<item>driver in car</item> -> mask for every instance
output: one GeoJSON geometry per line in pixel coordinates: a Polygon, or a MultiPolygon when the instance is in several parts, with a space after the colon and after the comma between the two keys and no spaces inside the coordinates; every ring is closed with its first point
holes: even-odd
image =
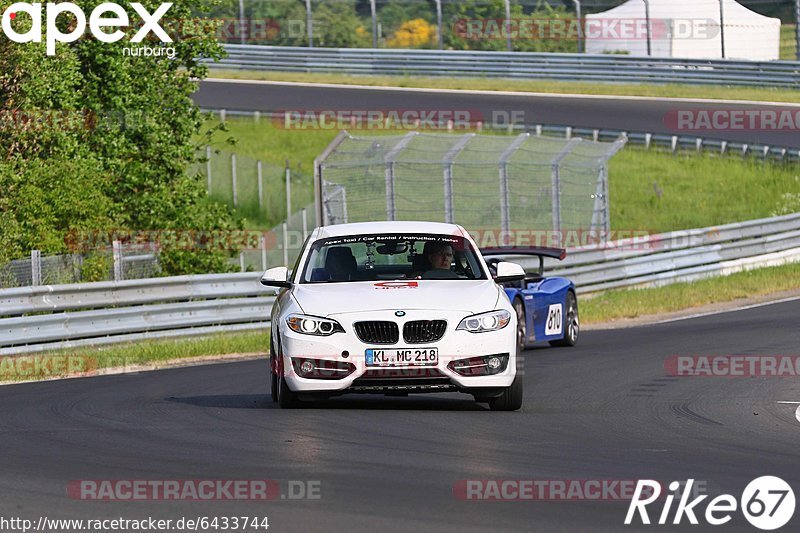
{"type": "Polygon", "coordinates": [[[421,263],[415,262],[415,271],[411,277],[418,279],[450,279],[459,277],[451,269],[454,256],[454,252],[453,248],[450,244],[441,242],[426,242],[421,256],[416,256],[424,261],[421,263]]]}
{"type": "Polygon", "coordinates": [[[454,254],[452,246],[448,244],[439,242],[432,242],[430,243],[426,243],[424,254],[431,266],[431,270],[450,270],[454,258],[454,254]]]}

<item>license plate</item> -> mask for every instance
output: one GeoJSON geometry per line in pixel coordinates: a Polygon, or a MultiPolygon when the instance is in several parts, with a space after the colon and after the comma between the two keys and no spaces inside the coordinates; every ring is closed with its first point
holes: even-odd
{"type": "Polygon", "coordinates": [[[438,349],[434,348],[424,348],[422,349],[370,349],[366,350],[366,366],[429,366],[438,364],[438,349]]]}

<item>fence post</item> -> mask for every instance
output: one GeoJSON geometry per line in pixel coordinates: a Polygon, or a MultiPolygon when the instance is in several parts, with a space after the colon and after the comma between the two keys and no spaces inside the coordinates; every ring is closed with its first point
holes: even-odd
{"type": "Polygon", "coordinates": [[[210,146],[206,146],[206,155],[207,163],[206,161],[207,183],[207,195],[210,195],[212,186],[212,176],[211,159],[212,151],[210,146]]]}
{"type": "Polygon", "coordinates": [[[262,163],[259,159],[257,162],[257,173],[258,187],[258,191],[259,211],[263,214],[263,180],[262,163]]]}
{"type": "Polygon", "coordinates": [[[266,235],[262,234],[260,241],[261,255],[262,271],[266,271],[268,263],[267,258],[267,244],[266,235]]]}
{"type": "Polygon", "coordinates": [[[584,50],[583,41],[584,37],[583,32],[582,9],[581,0],[573,0],[575,4],[576,8],[576,15],[578,26],[578,43],[577,52],[581,54],[584,50]]]}
{"type": "Polygon", "coordinates": [[[726,58],[725,39],[725,23],[724,0],[719,0],[720,22],[721,48],[721,56],[724,60],[726,58]]]}
{"type": "Polygon", "coordinates": [[[41,259],[41,252],[38,250],[31,250],[31,285],[35,287],[42,285],[41,259]]]}
{"type": "Polygon", "coordinates": [[[507,49],[509,52],[513,51],[513,47],[512,43],[510,27],[511,23],[511,11],[510,0],[504,0],[505,6],[505,14],[506,18],[504,26],[506,28],[507,38],[507,49]]]}
{"type": "Polygon", "coordinates": [[[444,168],[443,179],[444,177],[444,194],[445,222],[450,223],[454,223],[453,201],[453,184],[454,164],[455,160],[469,142],[476,134],[470,133],[461,137],[451,148],[443,158],[444,168]]]}
{"type": "Polygon", "coordinates": [[[800,59],[800,0],[795,0],[795,5],[796,27],[796,48],[797,52],[796,54],[798,62],[800,59]]]}
{"type": "Polygon", "coordinates": [[[306,0],[306,20],[308,40],[308,47],[313,49],[313,18],[312,11],[311,0],[306,0]]]}
{"type": "MultiPolygon", "coordinates": [[[[443,50],[443,25],[442,4],[442,0],[435,0],[436,6],[437,22],[438,44],[439,50],[443,50]]],[[[800,49],[799,47],[798,56],[800,59],[800,49]]],[[[797,1],[800,2],[800,0],[797,1]]]]}
{"type": "Polygon", "coordinates": [[[525,132],[519,135],[506,149],[500,156],[499,161],[500,204],[501,226],[501,230],[507,234],[510,232],[510,194],[508,182],[509,181],[508,170],[508,164],[511,158],[530,137],[530,133],[525,132]]]}
{"type": "Polygon", "coordinates": [[[307,239],[308,235],[308,227],[307,212],[305,208],[304,207],[301,211],[302,222],[303,240],[304,241],[307,239]]]}
{"type": "Polygon", "coordinates": [[[287,221],[292,214],[291,207],[291,172],[289,160],[287,159],[285,162],[285,172],[286,194],[286,215],[287,221]]]}
{"type": "Polygon", "coordinates": [[[244,0],[239,0],[239,20],[240,42],[242,45],[246,44],[246,39],[245,34],[246,32],[244,28],[246,23],[245,16],[244,0]]]}
{"type": "Polygon", "coordinates": [[[231,158],[232,180],[233,204],[234,208],[238,207],[237,178],[237,166],[236,155],[232,153],[231,158]]]}
{"type": "Polygon", "coordinates": [[[389,162],[386,167],[385,174],[386,213],[387,220],[392,221],[396,220],[395,188],[395,178],[394,174],[395,162],[389,162]]]}
{"type": "Polygon", "coordinates": [[[246,272],[245,263],[245,256],[243,251],[240,251],[239,254],[240,272],[246,272]]]}
{"type": "Polygon", "coordinates": [[[582,142],[582,138],[577,137],[569,141],[553,159],[551,164],[552,209],[553,231],[559,236],[559,240],[563,238],[560,234],[562,225],[561,206],[561,192],[560,169],[562,162],[569,154],[575,145],[582,142]]]}
{"type": "Polygon", "coordinates": [[[370,0],[370,5],[372,22],[372,26],[373,48],[378,48],[377,20],[376,4],[376,0],[370,0]]]}
{"type": "Polygon", "coordinates": [[[559,232],[561,231],[561,207],[560,202],[561,198],[560,177],[560,163],[554,163],[551,168],[552,207],[552,222],[553,230],[557,236],[559,234],[559,243],[561,239],[559,232]]]}
{"type": "Polygon", "coordinates": [[[386,206],[386,219],[390,221],[396,220],[395,176],[394,172],[395,168],[395,159],[406,147],[418,133],[413,131],[408,133],[389,151],[384,158],[385,170],[385,184],[386,206]]]}
{"type": "Polygon", "coordinates": [[[124,273],[122,253],[121,242],[115,239],[112,244],[113,267],[114,271],[114,281],[118,282],[124,280],[124,273]]]}
{"type": "Polygon", "coordinates": [[[647,55],[650,56],[652,55],[651,30],[650,9],[649,0],[643,0],[645,5],[646,32],[647,44],[647,55]]]}
{"type": "Polygon", "coordinates": [[[226,109],[221,109],[220,112],[220,121],[224,123],[226,120],[227,114],[226,109]]]}
{"type": "Polygon", "coordinates": [[[284,266],[289,267],[288,244],[288,225],[285,221],[282,226],[283,236],[283,246],[284,266]]]}
{"type": "Polygon", "coordinates": [[[602,169],[602,180],[603,190],[602,194],[603,212],[603,231],[602,242],[608,242],[611,234],[610,211],[609,186],[609,181],[608,162],[607,160],[602,169]]]}

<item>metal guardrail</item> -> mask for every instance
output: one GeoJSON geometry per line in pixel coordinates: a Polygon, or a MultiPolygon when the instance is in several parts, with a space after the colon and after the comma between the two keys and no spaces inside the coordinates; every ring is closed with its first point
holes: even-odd
{"type": "Polygon", "coordinates": [[[404,49],[353,49],[285,47],[250,45],[226,45],[227,57],[211,65],[216,68],[340,74],[480,77],[498,77],[518,79],[538,79],[643,83],[672,83],[800,88],[800,61],[776,61],[768,62],[639,57],[635,56],[513,52],[451,51],[404,49]]]}
{"type": "MultiPolygon", "coordinates": [[[[264,328],[268,326],[274,291],[259,285],[257,273],[243,273],[181,277],[71,285],[31,287],[0,291],[0,355],[36,352],[50,349],[167,337],[264,328]]],[[[800,213],[778,217],[656,235],[636,241],[614,241],[597,248],[572,249],[564,262],[549,265],[548,274],[570,277],[582,295],[615,288],[656,286],[731,273],[752,268],[800,261],[800,213]]],[[[539,263],[525,259],[518,262],[532,269],[539,263]]]]}
{"type": "Polygon", "coordinates": [[[271,307],[274,300],[274,291],[259,285],[257,273],[243,273],[179,277],[53,286],[28,287],[0,291],[0,354],[28,353],[52,349],[166,337],[189,336],[225,331],[265,328],[268,324],[271,307]]]}
{"type": "MultiPolygon", "coordinates": [[[[582,128],[565,125],[537,124],[514,124],[501,126],[489,124],[482,124],[480,129],[518,133],[527,131],[532,134],[575,138],[579,137],[598,141],[611,142],[622,136],[628,137],[627,144],[643,146],[647,149],[654,148],[669,149],[674,153],[680,150],[692,150],[698,152],[712,152],[722,154],[737,154],[782,160],[800,161],[800,148],[721,140],[703,137],[593,128],[582,128]]],[[[251,117],[257,120],[266,117],[275,120],[282,120],[286,115],[280,112],[215,109],[206,108],[202,111],[219,115],[222,122],[228,117],[251,117]]]]}
{"type": "MultiPolygon", "coordinates": [[[[655,235],[644,238],[610,242],[593,248],[573,249],[562,263],[551,265],[548,274],[568,277],[574,281],[580,294],[584,294],[619,288],[646,287],[659,286],[682,281],[693,281],[707,277],[728,274],[755,267],[776,265],[800,260],[800,213],[772,218],[655,235]]],[[[534,268],[534,261],[519,261],[526,267],[534,268]]]]}

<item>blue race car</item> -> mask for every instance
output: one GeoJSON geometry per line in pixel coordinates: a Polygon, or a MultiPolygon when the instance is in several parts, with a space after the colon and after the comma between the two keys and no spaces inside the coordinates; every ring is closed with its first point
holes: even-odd
{"type": "Polygon", "coordinates": [[[501,261],[500,257],[525,256],[537,256],[539,260],[538,272],[528,273],[523,281],[504,283],[503,287],[516,312],[518,319],[518,344],[520,349],[524,349],[536,342],[548,341],[551,346],[575,346],[578,340],[580,329],[578,306],[574,283],[563,277],[544,277],[544,257],[562,260],[566,257],[566,250],[555,248],[535,247],[537,248],[489,248],[480,250],[490,269],[494,275],[496,264],[501,261]]]}

